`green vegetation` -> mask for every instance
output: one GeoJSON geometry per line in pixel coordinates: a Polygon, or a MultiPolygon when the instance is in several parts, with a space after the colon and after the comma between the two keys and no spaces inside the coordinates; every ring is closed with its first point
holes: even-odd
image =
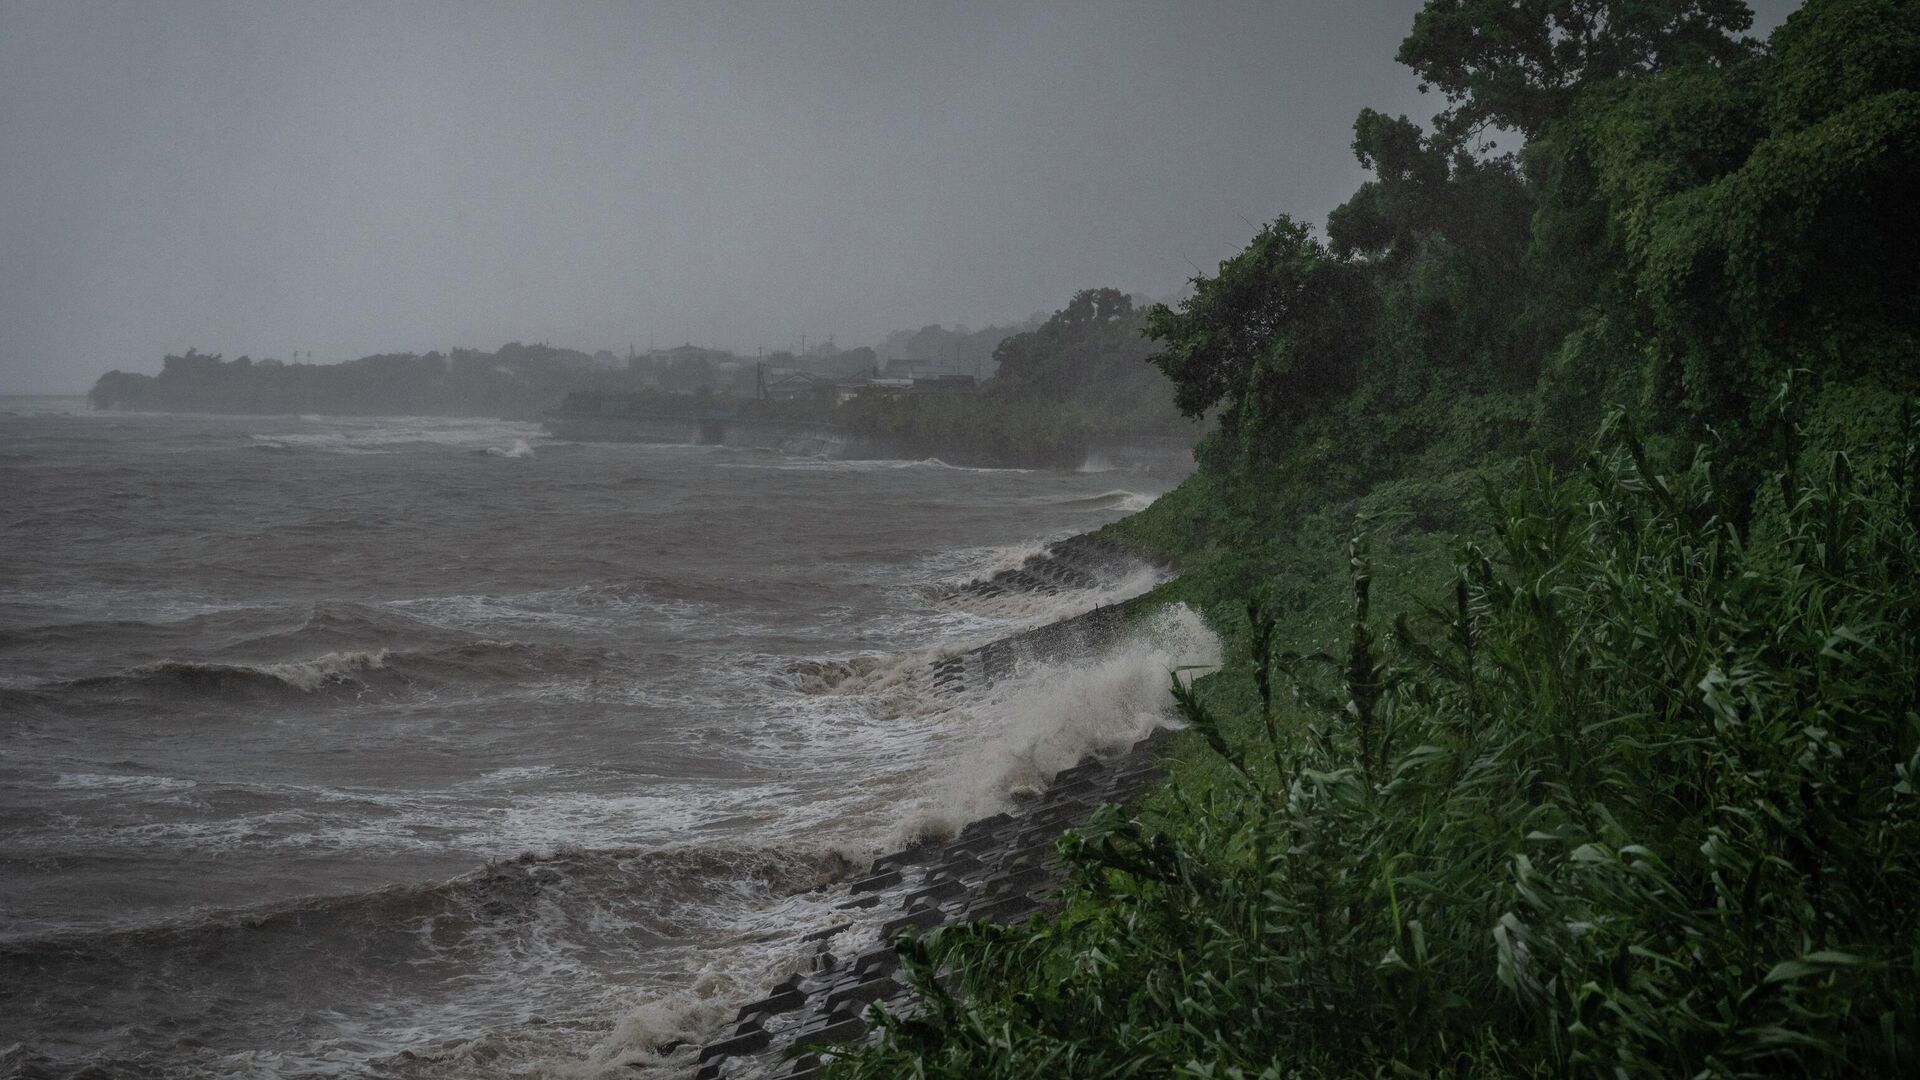
{"type": "Polygon", "coordinates": [[[830,419],[852,435],[877,440],[909,456],[938,456],[959,464],[1076,467],[1094,440],[1103,437],[1190,434],[1193,428],[1167,400],[1163,380],[1143,362],[1153,349],[1143,338],[1144,316],[1120,290],[1103,288],[1083,290],[1038,327],[1003,339],[994,350],[997,372],[976,394],[862,394],[836,408],[830,419]]]}
{"type": "Polygon", "coordinates": [[[1169,785],[1130,819],[1115,811],[1062,843],[1073,876],[1061,916],[1020,927],[944,928],[905,950],[932,1011],[834,1063],[838,1076],[1275,1077],[1297,1075],[1904,1075],[1920,1070],[1920,818],[1912,780],[1920,765],[1920,268],[1915,204],[1903,193],[1920,141],[1920,5],[1906,0],[1811,0],[1762,45],[1738,37],[1750,16],[1731,0],[1429,0],[1400,53],[1449,103],[1430,129],[1368,110],[1356,122],[1354,151],[1373,177],[1316,232],[1285,217],[1146,324],[1180,410],[1211,421],[1195,477],[1111,533],[1183,564],[1157,598],[1195,604],[1230,641],[1226,668],[1176,695],[1187,721],[1169,785]],[[1505,131],[1526,140],[1517,152],[1484,141],[1505,131]]]}
{"type": "MultiPolygon", "coordinates": [[[[983,466],[1075,467],[1099,440],[1150,437],[1192,438],[1195,426],[1167,399],[1162,377],[1145,362],[1153,347],[1142,335],[1146,317],[1122,291],[1103,288],[1079,291],[1066,306],[1028,330],[1001,337],[993,351],[997,374],[976,386],[964,375],[959,385],[837,384],[823,380],[813,393],[780,401],[715,391],[709,384],[688,393],[668,388],[589,389],[568,395],[558,412],[577,417],[625,416],[686,419],[717,413],[732,419],[828,425],[865,452],[901,457],[939,457],[952,463],[983,466]]],[[[936,335],[932,326],[909,339],[918,348],[979,343],[982,332],[970,336],[936,335]]],[[[950,380],[953,373],[932,373],[950,380]]]]}
{"type": "Polygon", "coordinates": [[[832,422],[890,457],[917,458],[937,457],[952,464],[984,467],[1073,468],[1084,460],[1095,429],[1080,413],[1061,409],[1048,402],[994,394],[950,393],[887,395],[872,393],[858,395],[833,411],[832,422]]]}
{"type": "Polygon", "coordinates": [[[467,349],[421,354],[383,354],[338,364],[291,364],[242,356],[231,361],[193,350],[165,357],[158,377],[114,370],[101,377],[87,395],[94,408],[189,412],[279,414],[318,413],[341,415],[535,415],[568,389],[593,379],[595,357],[573,350],[509,342],[493,353],[467,349]]]}
{"type": "Polygon", "coordinates": [[[710,417],[830,425],[889,454],[991,466],[1076,467],[1096,440],[1193,435],[1195,427],[1168,401],[1162,378],[1143,362],[1153,349],[1141,334],[1145,315],[1119,290],[1083,289],[1061,310],[1021,331],[994,327],[963,333],[932,326],[887,338],[922,375],[945,376],[957,386],[879,386],[841,401],[860,381],[883,373],[873,348],[770,354],[764,364],[697,349],[687,356],[643,357],[619,367],[613,355],[511,343],[490,354],[474,350],[373,356],[337,365],[289,364],[198,353],[166,357],[158,377],[114,371],[101,377],[88,395],[95,408],[194,412],[493,415],[532,419],[552,412],[575,418],[634,417],[683,420],[710,417]],[[768,395],[764,383],[769,369],[804,370],[812,393],[768,395]],[[956,364],[983,371],[990,356],[996,373],[977,386],[956,364]]]}
{"type": "Polygon", "coordinates": [[[1279,604],[1263,592],[1247,605],[1251,646],[1223,689],[1176,695],[1213,768],[1187,768],[1144,825],[1113,813],[1061,844],[1074,874],[1069,911],[1050,924],[944,929],[909,950],[933,1014],[894,1024],[884,1048],[854,1057],[847,1075],[1261,1076],[1373,1073],[1736,1075],[1806,1070],[1848,1075],[1911,1075],[1920,1010],[1920,792],[1920,432],[1911,426],[1892,468],[1859,478],[1844,454],[1811,473],[1781,472],[1795,496],[1772,522],[1773,542],[1750,546],[1718,515],[1708,459],[1672,476],[1652,473],[1644,446],[1624,432],[1573,481],[1539,465],[1497,503],[1495,556],[1470,546],[1433,591],[1448,602],[1391,622],[1371,616],[1372,565],[1358,541],[1350,550],[1348,626],[1331,656],[1277,648],[1279,604]]]}

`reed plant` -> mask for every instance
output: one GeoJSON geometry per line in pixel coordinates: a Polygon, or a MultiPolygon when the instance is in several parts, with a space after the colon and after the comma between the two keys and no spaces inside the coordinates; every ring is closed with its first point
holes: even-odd
{"type": "Polygon", "coordinates": [[[1384,624],[1371,609],[1372,562],[1362,542],[1349,547],[1351,619],[1342,643],[1315,653],[1277,648],[1278,605],[1257,590],[1246,605],[1252,693],[1211,696],[1175,681],[1175,703],[1223,781],[1167,790],[1161,813],[1144,820],[1111,807],[1059,845],[1071,873],[1061,914],[1019,926],[956,925],[901,944],[923,1006],[911,1016],[883,1016],[879,1043],[847,1051],[830,1066],[838,1077],[1269,1078],[1303,1075],[1920,1075],[1920,424],[1864,471],[1852,455],[1789,444],[1760,521],[1735,528],[1704,450],[1684,467],[1659,471],[1632,426],[1616,413],[1584,468],[1567,477],[1536,461],[1520,483],[1487,492],[1492,540],[1460,547],[1451,579],[1434,583],[1431,602],[1384,624]],[[1246,701],[1254,715],[1221,716],[1216,700],[1246,701]]]}

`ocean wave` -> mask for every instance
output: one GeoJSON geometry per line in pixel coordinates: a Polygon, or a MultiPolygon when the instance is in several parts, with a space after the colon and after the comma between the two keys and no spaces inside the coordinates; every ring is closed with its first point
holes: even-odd
{"type": "Polygon", "coordinates": [[[190,789],[197,786],[197,782],[189,779],[166,776],[129,774],[79,773],[63,773],[56,778],[51,786],[57,789],[86,791],[106,795],[120,795],[130,793],[170,792],[190,789]]]}
{"type": "Polygon", "coordinates": [[[355,445],[339,439],[318,439],[310,437],[254,435],[248,448],[258,452],[281,454],[312,453],[325,453],[354,456],[365,456],[387,454],[395,451],[390,448],[373,446],[355,445]]]}
{"type": "Polygon", "coordinates": [[[1036,470],[1025,468],[972,466],[952,464],[938,457],[915,459],[845,458],[805,456],[783,457],[770,460],[729,463],[736,467],[793,470],[866,471],[879,470],[928,469],[973,473],[997,473],[1028,474],[1036,470]]]}
{"type": "Polygon", "coordinates": [[[130,668],[114,674],[73,679],[55,685],[52,689],[129,691],[177,689],[215,693],[254,688],[269,687],[311,692],[330,685],[358,684],[358,676],[386,667],[388,650],[335,652],[303,661],[253,664],[182,660],[166,660],[130,668]]]}
{"type": "Polygon", "coordinates": [[[1120,489],[1116,489],[1098,495],[1064,500],[1060,505],[1096,510],[1114,509],[1127,513],[1135,513],[1148,507],[1156,500],[1156,496],[1120,489]]]}
{"type": "Polygon", "coordinates": [[[798,660],[788,663],[776,676],[777,684],[804,694],[870,695],[920,679],[931,665],[951,653],[951,649],[905,654],[865,654],[845,659],[798,660]]]}
{"type": "Polygon", "coordinates": [[[461,932],[526,918],[532,907],[555,900],[590,914],[609,903],[661,936],[674,932],[677,909],[719,896],[752,893],[779,896],[818,888],[843,878],[854,866],[838,850],[691,845],[677,848],[566,850],[543,854],[527,852],[445,881],[394,885],[362,893],[318,896],[258,908],[203,911],[151,925],[48,933],[0,942],[0,962],[32,956],[123,954],[130,950],[191,943],[238,932],[297,931],[302,937],[423,932],[441,946],[461,932]]]}
{"type": "Polygon", "coordinates": [[[701,625],[716,616],[716,602],[732,591],[724,587],[713,589],[655,578],[639,577],[626,580],[601,582],[506,595],[458,594],[387,601],[382,608],[439,629],[472,632],[518,632],[516,628],[602,633],[619,628],[637,616],[656,618],[676,626],[701,625]]]}
{"type": "Polygon", "coordinates": [[[534,448],[524,439],[515,439],[510,446],[504,447],[491,446],[483,448],[480,452],[488,456],[512,459],[525,459],[534,457],[534,448]]]}
{"type": "Polygon", "coordinates": [[[916,462],[905,463],[909,466],[917,466],[976,473],[1030,473],[1035,470],[1029,468],[966,466],[949,463],[937,457],[930,457],[916,462]]]}
{"type": "Polygon", "coordinates": [[[8,617],[15,619],[31,618],[33,623],[5,632],[9,634],[27,635],[62,627],[124,627],[183,623],[206,616],[265,610],[257,601],[215,599],[202,595],[135,588],[91,585],[83,587],[22,588],[7,591],[8,617]]]}
{"type": "Polygon", "coordinates": [[[414,651],[383,648],[339,650],[308,658],[263,662],[164,659],[110,674],[64,680],[31,688],[40,692],[225,695],[267,692],[309,694],[319,692],[401,688],[423,680],[487,679],[534,674],[546,675],[591,670],[613,655],[609,651],[511,641],[481,640],[435,649],[414,651]]]}
{"type": "Polygon", "coordinates": [[[395,453],[409,447],[434,446],[481,451],[504,449],[505,456],[516,456],[513,451],[525,445],[527,454],[532,454],[531,440],[541,437],[537,424],[470,418],[405,417],[371,418],[338,417],[302,419],[302,423],[321,430],[253,434],[251,438],[256,448],[281,452],[298,451],[354,455],[395,453]]]}
{"type": "Polygon", "coordinates": [[[949,834],[963,824],[1001,810],[1018,794],[1039,792],[1054,774],[1087,756],[1120,752],[1159,728],[1175,726],[1168,672],[1184,672],[1189,679],[1195,671],[1219,665],[1223,645],[1204,620],[1184,603],[1165,607],[1107,648],[1086,656],[1017,663],[1008,676],[990,685],[971,687],[956,707],[973,733],[964,750],[940,764],[932,788],[904,812],[893,842],[903,845],[924,836],[949,834]]]}
{"type": "Polygon", "coordinates": [[[163,1064],[164,1075],[525,1075],[507,1062],[546,1067],[580,1058],[600,1043],[601,1060],[660,1061],[658,1042],[645,1041],[649,1030],[684,1028],[688,1039],[699,1036],[755,988],[771,966],[797,963],[797,927],[819,918],[809,893],[847,875],[846,859],[827,849],[690,846],[665,850],[612,849],[517,856],[447,881],[320,896],[246,910],[205,911],[144,927],[64,931],[0,942],[0,1008],[17,1034],[4,1062],[47,1067],[52,1075],[144,1073],[142,1056],[163,1064]],[[611,1032],[603,1019],[634,1007],[625,987],[662,978],[650,965],[676,964],[682,993],[658,995],[611,1032]],[[297,1030],[254,1028],[258,1000],[274,1000],[304,1015],[297,1030]],[[754,949],[697,950],[690,943],[716,937],[759,943],[754,949]],[[709,1008],[672,1007],[663,998],[694,991],[709,1008]],[[529,1003],[560,1019],[552,1028],[528,1016],[529,1003]],[[174,973],[197,972],[192,994],[181,993],[174,973]],[[315,1004],[362,1000],[368,1008],[344,1011],[315,1004]],[[73,1048],[93,1041],[95,1051],[75,1058],[73,1048]],[[698,979],[685,977],[705,964],[713,969],[698,979]]]}
{"type": "Polygon", "coordinates": [[[961,587],[984,580],[1002,572],[1017,569],[1033,559],[1044,557],[1057,538],[1028,540],[1007,545],[970,549],[960,549],[939,553],[935,557],[940,563],[929,567],[935,589],[961,587]]]}
{"type": "Polygon", "coordinates": [[[339,601],[319,601],[293,611],[278,626],[243,639],[231,647],[232,652],[249,655],[273,655],[322,649],[334,651],[403,646],[417,648],[428,645],[449,645],[465,640],[426,620],[418,619],[392,605],[339,601]]]}

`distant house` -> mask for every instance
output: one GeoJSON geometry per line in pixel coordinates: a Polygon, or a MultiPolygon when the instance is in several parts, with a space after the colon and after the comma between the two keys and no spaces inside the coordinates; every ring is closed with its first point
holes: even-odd
{"type": "Polygon", "coordinates": [[[853,377],[836,380],[833,384],[836,396],[836,403],[843,404],[860,394],[869,390],[874,381],[873,377],[868,375],[858,375],[853,377]]]}
{"type": "Polygon", "coordinates": [[[651,350],[643,357],[655,367],[678,362],[699,360],[718,366],[735,361],[736,357],[732,352],[695,346],[688,342],[681,346],[667,349],[651,350]]]}
{"type": "Polygon", "coordinates": [[[911,380],[911,388],[914,393],[973,393],[977,388],[977,381],[973,375],[961,374],[927,374],[917,376],[911,380]]]}
{"type": "Polygon", "coordinates": [[[833,391],[834,384],[831,380],[802,371],[788,370],[776,374],[777,369],[766,371],[765,395],[772,400],[800,400],[833,391]]]}

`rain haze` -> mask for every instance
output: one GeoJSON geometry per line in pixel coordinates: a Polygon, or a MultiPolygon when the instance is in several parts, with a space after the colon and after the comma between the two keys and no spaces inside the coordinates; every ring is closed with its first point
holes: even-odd
{"type": "Polygon", "coordinates": [[[1105,285],[1163,297],[1244,244],[1254,224],[1286,212],[1317,221],[1363,176],[1345,148],[1362,105],[1424,119],[1439,106],[1392,57],[1417,3],[1045,4],[7,4],[0,8],[0,239],[11,256],[0,289],[0,391],[79,392],[108,367],[151,372],[168,351],[339,360],[375,353],[536,341],[587,349],[696,343],[752,353],[825,338],[855,345],[922,324],[1009,322],[1063,305],[1076,289],[1105,285]]]}
{"type": "MultiPolygon", "coordinates": [[[[1900,888],[1876,848],[1824,895],[1831,836],[1917,836],[1906,745],[1862,717],[1912,716],[1914,499],[1783,498],[1800,444],[1852,422],[1866,477],[1911,395],[1913,66],[1875,18],[1920,40],[1920,3],[1816,0],[1769,44],[1738,0],[1160,2],[0,3],[0,1079],[759,1080],[816,1076],[803,1048],[863,1056],[858,1076],[1367,1074],[1409,1062],[1550,1072],[1569,1042],[1537,987],[1604,977],[1694,1002],[1695,975],[1735,988],[1717,1006],[1668,1008],[1680,1059],[1789,1074],[1908,970],[1920,888],[1900,888]],[[1658,848],[1673,882],[1724,885],[1767,869],[1765,916],[1654,879],[1607,893],[1606,876],[1555,875],[1625,836],[1658,848]],[[1799,896],[1900,898],[1884,963],[1799,896]],[[986,960],[935,993],[898,934],[986,921],[940,940],[986,960]],[[1844,667],[1865,688],[1819,729],[1832,755],[1785,723],[1844,667]],[[1820,423],[1780,424],[1793,395],[1754,397],[1808,363],[1826,396],[1820,423]],[[976,1011],[934,1042],[934,1024],[879,1031],[870,1006],[976,1011]],[[1698,943],[1656,979],[1625,941],[1698,943]],[[1532,852],[1558,909],[1512,890],[1532,852]],[[1888,791],[1842,808],[1826,794],[1873,773],[1888,791]]],[[[1639,1039],[1647,1013],[1578,1009],[1639,1039]]],[[[1807,446],[1839,491],[1854,458],[1807,446]]],[[[1764,36],[1796,5],[1755,4],[1764,36]]]]}
{"type": "MultiPolygon", "coordinates": [[[[589,349],[694,341],[737,350],[790,347],[804,334],[857,343],[926,323],[1013,321],[1098,284],[1163,296],[1244,244],[1249,226],[1283,212],[1318,221],[1363,175],[1345,149],[1359,107],[1425,118],[1440,107],[1392,57],[1418,3],[968,4],[27,4],[0,5],[0,230],[10,263],[0,287],[0,391],[79,392],[105,367],[151,370],[167,350],[343,360],[364,354],[541,340],[589,349]]],[[[1762,27],[1791,5],[1758,4],[1762,27]]]]}

